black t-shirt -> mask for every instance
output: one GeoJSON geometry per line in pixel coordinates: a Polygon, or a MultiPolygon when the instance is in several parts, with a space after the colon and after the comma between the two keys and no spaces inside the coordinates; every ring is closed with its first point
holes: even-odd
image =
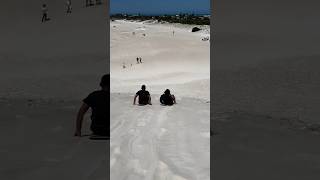
{"type": "Polygon", "coordinates": [[[145,105],[148,104],[149,100],[149,96],[150,96],[149,92],[145,90],[140,90],[135,94],[139,96],[139,104],[145,105]]]}
{"type": "Polygon", "coordinates": [[[161,94],[160,101],[161,103],[167,105],[173,105],[173,99],[171,95],[163,94],[162,96],[161,94]]]}
{"type": "Polygon", "coordinates": [[[92,109],[91,119],[92,119],[91,129],[94,131],[96,130],[99,131],[105,131],[109,132],[110,120],[110,116],[109,103],[110,99],[109,92],[104,90],[98,90],[100,91],[95,91],[88,95],[83,101],[85,103],[92,109]]]}

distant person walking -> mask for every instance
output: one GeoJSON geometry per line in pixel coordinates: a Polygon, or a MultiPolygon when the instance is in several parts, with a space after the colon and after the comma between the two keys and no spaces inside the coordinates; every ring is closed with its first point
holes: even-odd
{"type": "Polygon", "coordinates": [[[140,56],[139,61],[140,59],[140,63],[142,63],[142,58],[140,56]]]}
{"type": "Polygon", "coordinates": [[[96,5],[101,5],[102,4],[101,0],[96,0],[96,5]]]}
{"type": "Polygon", "coordinates": [[[48,9],[46,4],[43,4],[42,7],[41,11],[42,9],[42,22],[45,22],[51,19],[48,18],[48,9]]]}
{"type": "Polygon", "coordinates": [[[146,87],[147,86],[143,85],[141,86],[141,90],[139,90],[136,94],[134,98],[133,105],[137,104],[136,103],[136,98],[139,97],[138,101],[139,100],[138,104],[139,102],[139,105],[148,105],[146,104],[152,105],[151,101],[151,97],[149,92],[147,90],[146,92],[146,87]]]}
{"type": "Polygon", "coordinates": [[[110,96],[109,92],[110,82],[110,76],[108,75],[104,75],[101,79],[100,83],[101,89],[93,92],[90,94],[84,99],[82,104],[78,112],[77,118],[76,121],[76,130],[74,135],[77,136],[81,136],[81,132],[83,120],[85,115],[89,108],[91,108],[91,126],[90,128],[94,135],[105,136],[110,137],[110,113],[109,106],[110,96]]]}
{"type": "Polygon", "coordinates": [[[166,89],[163,95],[161,95],[160,99],[160,103],[163,105],[167,105],[172,106],[170,105],[176,104],[176,100],[174,95],[171,94],[169,89],[166,89]]]}
{"type": "Polygon", "coordinates": [[[92,0],[86,0],[86,7],[91,6],[93,6],[93,4],[92,0]]]}
{"type": "Polygon", "coordinates": [[[66,3],[67,11],[65,12],[70,13],[72,12],[72,5],[71,0],[67,0],[66,3]]]}
{"type": "Polygon", "coordinates": [[[136,60],[137,60],[137,64],[139,64],[139,57],[137,57],[136,60]]]}

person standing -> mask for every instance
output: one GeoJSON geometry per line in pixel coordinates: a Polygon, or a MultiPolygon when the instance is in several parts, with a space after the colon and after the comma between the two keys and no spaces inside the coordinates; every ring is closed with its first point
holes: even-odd
{"type": "Polygon", "coordinates": [[[139,57],[137,57],[136,60],[137,60],[137,64],[139,64],[139,57]]]}
{"type": "Polygon", "coordinates": [[[42,7],[42,15],[43,13],[42,18],[42,22],[48,21],[49,20],[48,15],[48,9],[46,4],[43,4],[42,7]]]}
{"type": "Polygon", "coordinates": [[[66,3],[67,9],[67,13],[71,13],[72,11],[72,7],[71,0],[67,0],[66,3]]]}
{"type": "Polygon", "coordinates": [[[101,0],[96,0],[96,5],[101,5],[102,4],[101,0]]]}
{"type": "Polygon", "coordinates": [[[92,0],[86,0],[86,7],[90,6],[94,5],[93,4],[92,0]]]}

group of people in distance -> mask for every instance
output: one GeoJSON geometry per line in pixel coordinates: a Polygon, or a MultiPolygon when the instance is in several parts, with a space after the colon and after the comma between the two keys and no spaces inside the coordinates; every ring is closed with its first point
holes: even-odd
{"type": "Polygon", "coordinates": [[[137,64],[142,63],[142,58],[140,57],[138,57],[136,58],[137,64]]]}
{"type": "MultiPolygon", "coordinates": [[[[48,8],[47,4],[43,4],[42,7],[42,22],[46,22],[47,21],[51,19],[48,16],[48,8]]],[[[66,3],[66,12],[67,14],[72,13],[72,5],[71,0],[67,0],[66,3]]],[[[93,0],[86,0],[86,7],[91,6],[93,6],[94,5],[93,0]]],[[[100,5],[102,4],[101,0],[96,0],[96,5],[100,5]]]]}
{"type": "MultiPolygon", "coordinates": [[[[136,100],[138,96],[138,104],[141,105],[152,105],[151,101],[151,97],[149,92],[146,90],[146,86],[144,85],[142,85],[140,90],[136,93],[134,97],[133,104],[134,105],[136,104],[136,100]]],[[[161,105],[165,105],[170,106],[174,104],[176,104],[176,100],[174,95],[170,93],[170,91],[171,90],[167,89],[163,92],[165,93],[161,95],[160,100],[161,105]]]]}
{"type": "MultiPolygon", "coordinates": [[[[93,0],[86,0],[86,7],[91,6],[93,6],[94,5],[93,0]]],[[[101,0],[96,0],[96,5],[98,5],[102,4],[101,0]]]]}

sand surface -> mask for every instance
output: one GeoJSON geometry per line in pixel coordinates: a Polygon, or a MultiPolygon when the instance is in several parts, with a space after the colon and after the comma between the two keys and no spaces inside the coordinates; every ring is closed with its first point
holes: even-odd
{"type": "MultiPolygon", "coordinates": [[[[20,180],[27,179],[41,180],[46,179],[51,180],[62,179],[79,179],[102,180],[108,177],[106,171],[108,163],[107,157],[109,149],[106,141],[90,141],[87,136],[80,138],[73,137],[76,114],[82,99],[98,87],[100,77],[107,72],[106,45],[106,28],[105,13],[102,6],[96,7],[84,8],[82,2],[73,2],[73,14],[66,15],[64,2],[49,1],[48,3],[50,21],[41,25],[41,2],[32,2],[10,1],[7,6],[1,6],[1,13],[5,18],[0,18],[1,25],[0,60],[1,83],[0,96],[1,141],[0,150],[0,179],[20,180]]],[[[86,116],[84,128],[84,134],[89,134],[90,117],[86,116]]]]}
{"type": "Polygon", "coordinates": [[[319,26],[317,22],[319,15],[314,9],[316,5],[314,0],[306,1],[303,5],[295,1],[255,1],[247,0],[239,2],[231,0],[232,1],[217,2],[216,34],[214,47],[212,76],[213,84],[212,104],[213,108],[212,115],[212,123],[215,135],[213,136],[211,149],[213,153],[212,162],[213,179],[221,180],[292,179],[319,179],[320,154],[319,149],[319,106],[320,89],[319,82],[320,78],[319,73],[319,26]]]}
{"type": "Polygon", "coordinates": [[[167,24],[154,24],[139,22],[115,21],[110,23],[111,39],[111,102],[111,131],[110,154],[111,179],[124,180],[210,180],[210,151],[209,147],[210,137],[209,127],[210,111],[210,55],[209,51],[210,45],[209,41],[202,41],[205,32],[191,33],[191,26],[185,27],[167,24]],[[132,106],[134,95],[140,88],[142,84],[146,84],[148,90],[151,94],[153,106],[132,106]],[[159,97],[167,87],[176,97],[178,104],[171,107],[161,106],[159,102],[159,97]],[[137,64],[136,57],[142,57],[142,64],[137,64]],[[126,67],[122,68],[124,63],[126,67]]]}

